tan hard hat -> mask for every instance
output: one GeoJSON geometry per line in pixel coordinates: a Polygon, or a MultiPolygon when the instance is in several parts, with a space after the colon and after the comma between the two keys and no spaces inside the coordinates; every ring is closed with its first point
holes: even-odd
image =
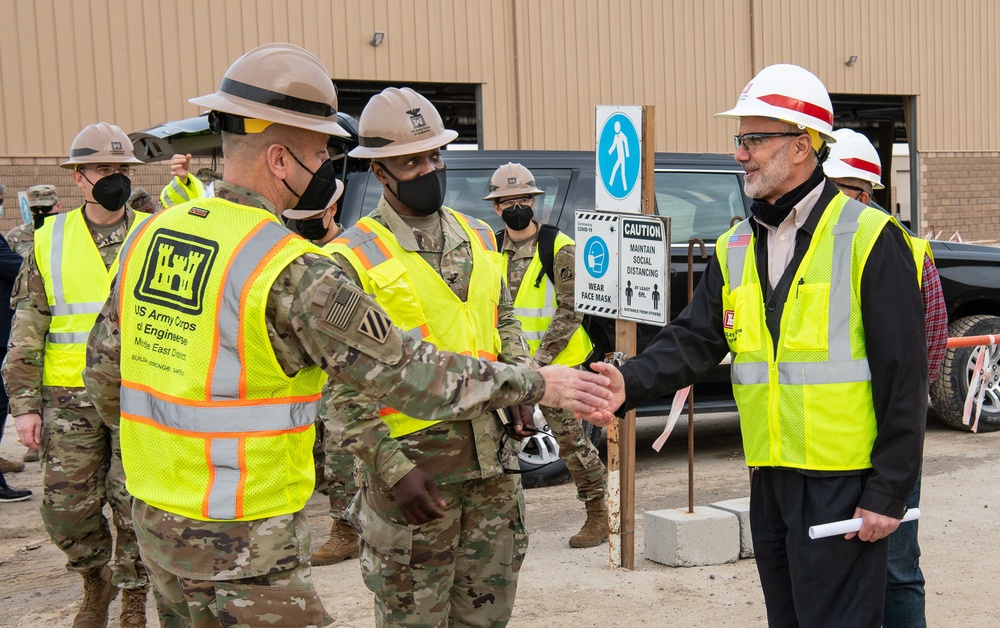
{"type": "Polygon", "coordinates": [[[498,200],[505,197],[530,195],[535,196],[544,194],[544,190],[538,189],[535,185],[534,175],[523,165],[516,163],[507,163],[496,170],[490,179],[489,192],[483,200],[498,200]]]}
{"type": "Polygon", "coordinates": [[[47,184],[30,186],[26,194],[29,208],[40,207],[50,208],[56,205],[59,201],[55,186],[47,184]]]}
{"type": "Polygon", "coordinates": [[[217,111],[342,137],[350,136],[337,122],[337,93],[326,67],[320,59],[303,48],[287,43],[272,43],[260,46],[244,54],[229,67],[215,93],[190,99],[189,102],[217,111]]]}
{"type": "Polygon", "coordinates": [[[75,169],[78,165],[91,164],[139,164],[144,163],[134,155],[134,147],[128,136],[118,126],[108,123],[100,122],[89,125],[79,132],[73,141],[70,148],[69,160],[61,164],[62,168],[75,169]]]}
{"type": "Polygon", "coordinates": [[[299,220],[307,219],[322,213],[326,211],[333,203],[337,202],[343,193],[344,189],[344,184],[340,179],[336,179],[336,190],[331,200],[324,209],[286,209],[281,213],[285,218],[299,220]]]}
{"type": "Polygon", "coordinates": [[[389,87],[370,99],[363,110],[359,122],[359,145],[348,153],[352,157],[376,159],[380,158],[415,154],[442,147],[459,137],[456,131],[445,129],[440,114],[429,100],[410,88],[397,88],[389,87]]]}

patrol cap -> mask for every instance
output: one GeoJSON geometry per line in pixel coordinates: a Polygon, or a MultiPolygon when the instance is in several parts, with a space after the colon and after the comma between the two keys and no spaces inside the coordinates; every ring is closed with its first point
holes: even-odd
{"type": "Polygon", "coordinates": [[[70,147],[69,159],[60,165],[64,168],[75,169],[80,165],[91,164],[142,164],[143,162],[135,157],[133,144],[127,135],[118,126],[103,122],[99,122],[87,126],[77,134],[70,147]]]}
{"type": "Polygon", "coordinates": [[[458,138],[458,132],[445,128],[439,112],[427,98],[411,89],[390,87],[372,97],[363,109],[358,126],[358,137],[359,145],[348,153],[351,157],[372,159],[415,154],[441,147],[458,138]]]}
{"type": "Polygon", "coordinates": [[[135,211],[143,211],[148,213],[152,213],[156,211],[158,207],[153,199],[143,187],[135,187],[132,191],[126,204],[135,211]],[[145,207],[152,209],[141,209],[145,207]]]}
{"type": "Polygon", "coordinates": [[[27,200],[30,208],[41,207],[51,208],[56,205],[59,201],[55,186],[47,184],[31,186],[27,191],[27,200]]]}
{"type": "Polygon", "coordinates": [[[349,137],[348,133],[337,122],[337,92],[327,69],[320,59],[303,48],[287,43],[270,43],[255,48],[238,58],[228,69],[215,93],[190,99],[189,102],[220,112],[245,118],[245,132],[262,132],[271,122],[336,136],[349,137]]]}
{"type": "Polygon", "coordinates": [[[497,200],[505,197],[530,195],[535,196],[544,194],[544,191],[536,187],[534,177],[530,171],[522,165],[517,163],[507,163],[496,170],[490,179],[489,192],[483,200],[497,200]]]}
{"type": "Polygon", "coordinates": [[[339,179],[335,179],[336,185],[336,190],[332,198],[325,208],[317,210],[315,209],[287,209],[282,212],[284,218],[298,220],[308,219],[323,213],[334,203],[340,198],[344,190],[344,183],[339,179]]]}

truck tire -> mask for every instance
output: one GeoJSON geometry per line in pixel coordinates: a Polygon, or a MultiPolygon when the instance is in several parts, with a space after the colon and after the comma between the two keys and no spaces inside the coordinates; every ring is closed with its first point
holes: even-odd
{"type": "MultiPolygon", "coordinates": [[[[987,347],[960,347],[947,350],[940,372],[930,391],[934,407],[944,422],[951,427],[965,431],[971,431],[974,415],[967,426],[962,421],[962,414],[970,380],[980,351],[988,350],[983,366],[991,376],[987,381],[979,422],[978,431],[987,432],[1000,430],[1000,346],[987,347]]],[[[1000,317],[981,315],[975,315],[958,319],[949,325],[949,337],[966,337],[992,334],[1000,336],[1000,317]]]]}

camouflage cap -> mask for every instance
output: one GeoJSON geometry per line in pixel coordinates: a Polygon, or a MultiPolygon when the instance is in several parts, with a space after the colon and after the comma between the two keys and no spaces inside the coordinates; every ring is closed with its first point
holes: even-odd
{"type": "Polygon", "coordinates": [[[59,202],[56,188],[53,185],[45,184],[30,187],[27,191],[27,198],[29,207],[52,207],[59,202]]]}
{"type": "Polygon", "coordinates": [[[158,208],[154,200],[143,187],[135,187],[132,192],[126,204],[135,211],[143,211],[149,213],[158,208]]]}

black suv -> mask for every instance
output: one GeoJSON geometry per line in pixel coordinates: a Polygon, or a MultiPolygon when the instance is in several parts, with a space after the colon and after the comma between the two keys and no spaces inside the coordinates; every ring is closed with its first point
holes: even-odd
{"type": "MultiPolygon", "coordinates": [[[[749,202],[742,193],[742,169],[729,155],[657,153],[655,157],[656,213],[671,216],[671,262],[670,319],[677,315],[687,303],[689,242],[695,237],[703,241],[709,258],[714,252],[714,241],[737,219],[746,218],[749,202]]],[[[537,216],[544,222],[558,225],[566,234],[574,235],[574,210],[594,208],[595,154],[581,151],[447,151],[443,152],[449,169],[446,205],[486,221],[496,229],[502,226],[490,204],[483,200],[492,171],[506,162],[519,162],[531,170],[539,187],[545,190],[537,216]]],[[[1000,252],[998,248],[932,240],[932,248],[940,274],[948,311],[950,337],[1000,334],[1000,252]]],[[[131,134],[138,156],[146,161],[168,160],[174,151],[214,156],[221,152],[219,139],[210,135],[205,115],[131,134]]],[[[971,429],[962,423],[962,411],[979,348],[960,348],[948,351],[942,370],[931,392],[934,407],[945,422],[959,429],[971,429]]],[[[338,220],[347,227],[375,208],[382,188],[367,169],[367,162],[343,156],[355,143],[346,137],[331,142],[331,153],[343,157],[337,166],[347,183],[338,220]]],[[[696,410],[735,410],[726,362],[696,384],[696,410]]],[[[979,425],[982,431],[1000,430],[1000,346],[989,349],[986,364],[989,373],[979,425]]],[[[690,271],[696,285],[707,262],[695,247],[690,271]]],[[[640,414],[663,414],[669,410],[669,397],[640,408],[640,414]]],[[[655,326],[639,325],[637,343],[640,351],[658,330],[655,326]]],[[[357,121],[340,113],[340,124],[356,135],[357,121]]]]}

